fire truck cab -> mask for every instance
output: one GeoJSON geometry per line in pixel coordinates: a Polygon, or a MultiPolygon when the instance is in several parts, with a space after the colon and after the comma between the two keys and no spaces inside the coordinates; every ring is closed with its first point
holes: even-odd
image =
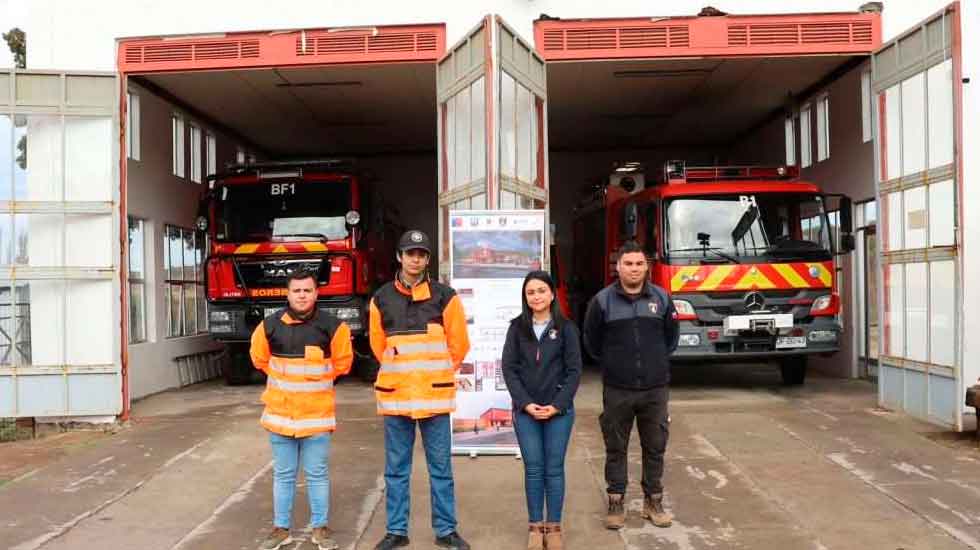
{"type": "Polygon", "coordinates": [[[816,184],[799,180],[796,167],[759,167],[737,166],[694,168],[676,160],[666,163],[663,180],[640,190],[616,185],[606,186],[597,205],[583,210],[576,222],[576,271],[581,277],[577,286],[579,304],[616,278],[616,251],[625,241],[636,240],[643,247],[650,263],[651,281],[667,290],[674,302],[681,328],[679,347],[671,359],[677,363],[696,361],[778,361],[785,384],[803,384],[810,354],[833,354],[839,350],[841,300],[838,293],[835,256],[853,250],[851,202],[846,196],[824,194],[816,184]],[[595,249],[606,251],[600,262],[595,261],[595,249]],[[601,217],[605,233],[594,230],[601,217]]]}
{"type": "Polygon", "coordinates": [[[210,238],[205,270],[210,336],[226,344],[231,355],[224,374],[229,384],[249,381],[254,370],[247,355],[251,332],[269,314],[286,305],[287,276],[297,270],[311,271],[317,278],[319,312],[346,322],[351,328],[357,353],[355,368],[363,378],[373,379],[378,369],[366,342],[366,303],[375,289],[394,274],[394,242],[400,228],[392,222],[377,186],[362,181],[349,162],[341,160],[319,160],[231,164],[225,173],[209,177],[209,188],[202,200],[198,226],[210,238]]]}

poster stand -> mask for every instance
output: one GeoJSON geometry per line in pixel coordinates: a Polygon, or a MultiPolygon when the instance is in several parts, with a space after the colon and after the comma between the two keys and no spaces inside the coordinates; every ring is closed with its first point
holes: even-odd
{"type": "Polygon", "coordinates": [[[520,451],[513,428],[512,403],[503,378],[501,358],[505,338],[510,321],[522,312],[521,287],[526,273],[543,267],[546,235],[544,210],[466,210],[449,212],[450,266],[450,283],[463,303],[471,347],[456,376],[457,392],[456,411],[452,416],[452,454],[474,457],[482,455],[513,456],[520,460],[520,451]]]}

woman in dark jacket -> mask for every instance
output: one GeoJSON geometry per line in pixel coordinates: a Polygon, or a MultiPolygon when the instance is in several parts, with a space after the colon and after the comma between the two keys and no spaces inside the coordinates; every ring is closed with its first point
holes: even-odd
{"type": "Polygon", "coordinates": [[[564,494],[564,460],[574,421],[573,399],[578,387],[582,366],[578,331],[572,322],[563,317],[555,297],[555,285],[549,274],[543,271],[535,271],[527,274],[522,287],[522,314],[511,321],[502,355],[503,374],[513,403],[514,424],[525,468],[525,487],[529,518],[528,550],[560,550],[562,546],[560,525],[564,494]],[[547,503],[547,522],[543,516],[547,503]]]}

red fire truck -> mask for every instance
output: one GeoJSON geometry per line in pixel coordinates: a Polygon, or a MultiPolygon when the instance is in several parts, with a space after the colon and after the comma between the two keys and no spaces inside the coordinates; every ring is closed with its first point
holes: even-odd
{"type": "Polygon", "coordinates": [[[227,345],[230,356],[223,375],[230,384],[247,382],[254,373],[248,354],[250,334],[265,316],[286,304],[286,277],[294,271],[301,269],[316,273],[320,313],[342,319],[351,327],[357,356],[354,369],[364,378],[373,380],[378,368],[366,344],[366,304],[375,287],[394,276],[394,243],[400,228],[392,223],[377,185],[363,181],[345,160],[312,160],[231,164],[225,173],[209,177],[209,188],[202,199],[197,226],[208,234],[210,245],[205,271],[210,335],[227,345]]]}
{"type": "Polygon", "coordinates": [[[575,223],[575,304],[580,317],[590,296],[615,279],[615,252],[626,240],[635,240],[644,248],[650,262],[651,280],[670,292],[682,327],[679,346],[672,362],[771,361],[780,364],[784,384],[803,384],[809,355],[838,352],[841,327],[838,317],[841,306],[834,257],[853,250],[851,202],[847,196],[825,194],[813,183],[801,181],[796,167],[686,167],[682,161],[667,162],[663,181],[637,189],[633,178],[627,178],[629,185],[609,185],[599,190],[595,201],[578,212],[575,223]],[[596,262],[595,250],[604,250],[604,256],[596,262]]]}

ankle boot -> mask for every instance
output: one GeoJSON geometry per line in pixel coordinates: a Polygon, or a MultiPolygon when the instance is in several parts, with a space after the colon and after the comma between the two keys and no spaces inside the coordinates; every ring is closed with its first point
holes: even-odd
{"type": "Polygon", "coordinates": [[[560,523],[553,523],[545,523],[545,548],[548,550],[562,550],[563,548],[562,536],[560,523]]]}
{"type": "Polygon", "coordinates": [[[605,525],[607,529],[615,530],[622,529],[625,525],[626,515],[624,505],[624,494],[608,494],[608,507],[605,525]]]}
{"type": "Polygon", "coordinates": [[[529,523],[529,530],[527,550],[544,550],[544,544],[545,528],[543,523],[539,522],[529,523]]]}
{"type": "Polygon", "coordinates": [[[643,517],[650,520],[655,526],[663,528],[670,527],[672,523],[673,516],[663,508],[663,494],[657,494],[655,495],[647,495],[644,500],[643,517]]]}

